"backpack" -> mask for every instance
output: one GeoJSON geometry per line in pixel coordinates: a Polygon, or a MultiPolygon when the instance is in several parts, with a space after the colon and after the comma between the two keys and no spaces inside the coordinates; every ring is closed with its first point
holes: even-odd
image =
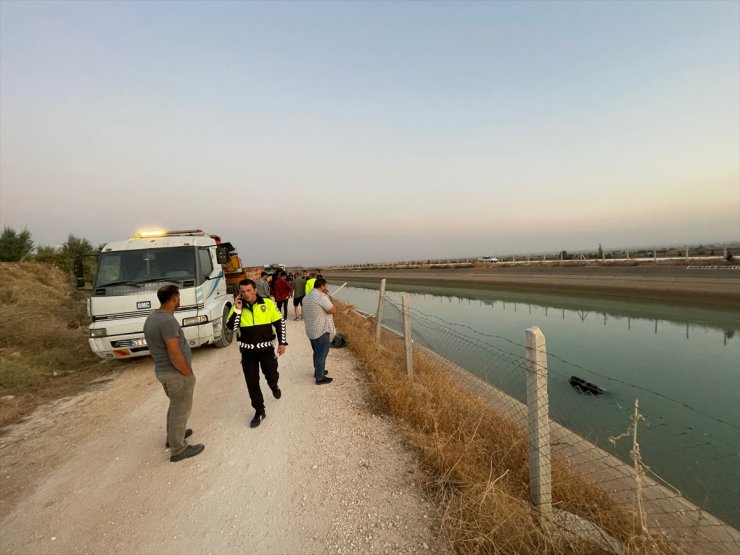
{"type": "Polygon", "coordinates": [[[337,333],[331,342],[331,347],[334,348],[343,348],[347,345],[347,341],[345,336],[343,334],[337,333]]]}

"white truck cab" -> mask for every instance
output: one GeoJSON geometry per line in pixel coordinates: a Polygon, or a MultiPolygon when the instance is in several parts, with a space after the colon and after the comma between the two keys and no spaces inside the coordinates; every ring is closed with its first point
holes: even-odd
{"type": "Polygon", "coordinates": [[[91,320],[89,341],[92,351],[102,358],[126,358],[149,355],[143,332],[145,318],[160,306],[155,292],[165,284],[176,284],[180,290],[180,306],[174,314],[191,348],[209,344],[225,347],[231,343],[233,334],[225,324],[233,299],[227,290],[226,280],[218,252],[219,239],[200,230],[168,231],[139,231],[134,238],[108,243],[101,251],[88,308],[91,320]]]}

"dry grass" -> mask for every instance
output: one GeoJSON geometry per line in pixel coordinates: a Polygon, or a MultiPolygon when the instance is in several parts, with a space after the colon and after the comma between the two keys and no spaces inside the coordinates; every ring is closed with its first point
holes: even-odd
{"type": "Polygon", "coordinates": [[[87,319],[84,302],[73,288],[70,279],[59,269],[51,265],[36,263],[0,263],[0,282],[4,285],[0,291],[0,398],[0,426],[13,422],[42,402],[77,391],[95,375],[110,371],[110,365],[105,364],[91,352],[87,342],[86,327],[87,319]]]}
{"type": "MultiPolygon", "coordinates": [[[[540,525],[537,513],[529,502],[526,431],[503,416],[482,400],[460,387],[436,359],[414,351],[414,380],[409,379],[403,371],[402,342],[389,336],[383,338],[383,349],[376,347],[370,321],[338,302],[341,308],[336,315],[337,326],[348,339],[348,345],[364,363],[375,409],[394,416],[409,441],[419,452],[421,462],[428,478],[426,486],[441,508],[441,526],[460,553],[515,553],[609,553],[606,549],[588,538],[561,534],[555,528],[540,525]]],[[[648,553],[663,554],[677,552],[668,543],[638,534],[636,514],[611,499],[606,490],[571,473],[565,460],[553,460],[553,498],[556,506],[599,525],[624,546],[624,553],[648,553]]]]}

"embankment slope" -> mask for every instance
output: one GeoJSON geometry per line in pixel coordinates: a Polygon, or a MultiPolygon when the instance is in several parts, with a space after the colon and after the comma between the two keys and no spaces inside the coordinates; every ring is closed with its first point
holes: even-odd
{"type": "Polygon", "coordinates": [[[446,287],[461,287],[491,290],[515,290],[570,294],[583,294],[625,298],[636,298],[692,305],[740,307],[740,270],[730,267],[652,266],[645,265],[627,266],[607,266],[591,265],[564,267],[550,266],[496,266],[488,268],[444,268],[343,270],[329,269],[324,274],[333,280],[359,284],[376,284],[384,278],[395,284],[407,284],[446,287]]]}

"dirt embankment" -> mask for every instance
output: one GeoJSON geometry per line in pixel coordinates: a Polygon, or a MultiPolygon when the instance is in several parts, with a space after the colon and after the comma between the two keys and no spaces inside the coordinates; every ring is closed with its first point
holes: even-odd
{"type": "Polygon", "coordinates": [[[701,267],[681,266],[650,266],[645,264],[632,266],[609,266],[589,265],[564,267],[552,266],[514,266],[494,265],[488,268],[410,269],[354,270],[328,270],[324,273],[332,279],[351,283],[376,285],[384,278],[393,283],[426,286],[533,291],[568,294],[583,294],[627,298],[639,298],[691,305],[740,307],[740,269],[736,266],[701,267]]]}

